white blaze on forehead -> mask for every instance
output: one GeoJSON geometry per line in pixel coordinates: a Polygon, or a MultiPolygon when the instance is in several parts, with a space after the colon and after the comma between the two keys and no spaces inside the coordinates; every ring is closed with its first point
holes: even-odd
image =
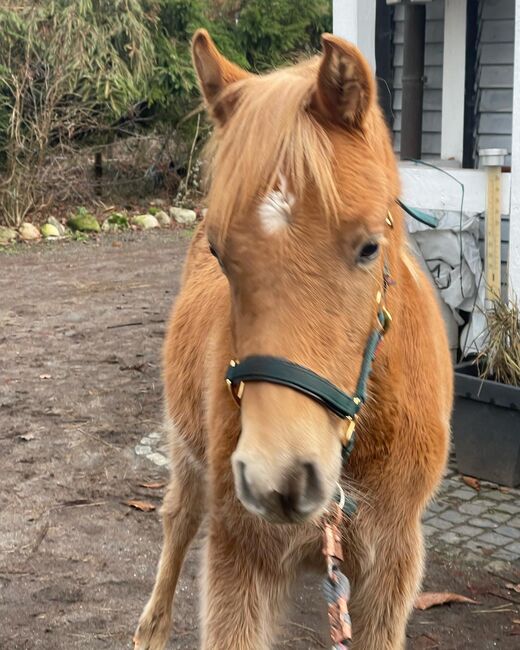
{"type": "Polygon", "coordinates": [[[269,234],[274,234],[287,226],[290,221],[291,213],[295,198],[288,189],[286,178],[280,174],[278,186],[268,193],[259,207],[259,216],[264,230],[269,234]]]}

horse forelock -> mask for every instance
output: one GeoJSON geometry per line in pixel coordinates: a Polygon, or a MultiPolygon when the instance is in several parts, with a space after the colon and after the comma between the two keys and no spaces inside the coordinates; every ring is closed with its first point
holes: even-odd
{"type": "Polygon", "coordinates": [[[208,147],[209,169],[209,186],[208,203],[212,217],[218,221],[218,229],[222,238],[235,214],[243,214],[254,205],[258,206],[277,187],[281,176],[288,181],[292,194],[301,197],[309,187],[313,187],[313,196],[324,214],[331,218],[336,218],[341,209],[341,199],[334,176],[334,153],[330,137],[324,125],[318,121],[309,109],[309,103],[316,81],[317,59],[263,76],[249,78],[226,91],[237,95],[234,112],[225,127],[216,131],[208,147]]]}

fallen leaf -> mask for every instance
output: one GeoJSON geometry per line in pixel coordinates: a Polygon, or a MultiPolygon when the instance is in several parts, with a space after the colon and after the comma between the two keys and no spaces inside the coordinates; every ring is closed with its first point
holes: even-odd
{"type": "Polygon", "coordinates": [[[42,380],[50,379],[53,377],[49,374],[42,374],[38,377],[42,380]]]}
{"type": "Polygon", "coordinates": [[[462,479],[464,483],[478,492],[481,488],[479,480],[473,477],[462,475],[462,479]]]}
{"type": "Polygon", "coordinates": [[[512,583],[508,583],[504,586],[508,589],[515,591],[516,593],[520,593],[520,583],[516,584],[516,585],[512,583]]]}
{"type": "Polygon", "coordinates": [[[35,439],[35,437],[33,434],[29,433],[28,434],[24,434],[19,436],[19,440],[20,439],[24,441],[30,441],[35,439]]]}
{"type": "Polygon", "coordinates": [[[151,482],[147,483],[140,483],[139,486],[144,488],[151,489],[160,489],[166,486],[167,482],[151,482]]]}
{"type": "Polygon", "coordinates": [[[520,625],[520,619],[513,619],[512,622],[512,624],[516,625],[520,625]]]}
{"type": "Polygon", "coordinates": [[[454,602],[478,604],[475,600],[459,594],[448,592],[422,592],[417,598],[414,605],[415,608],[421,610],[425,610],[435,606],[447,604],[454,602]]]}
{"type": "Polygon", "coordinates": [[[497,489],[502,493],[508,494],[511,490],[512,489],[505,487],[501,486],[497,489]]]}
{"type": "Polygon", "coordinates": [[[133,508],[143,512],[149,512],[154,511],[157,507],[153,504],[148,502],[132,499],[125,502],[125,504],[133,508]]]}

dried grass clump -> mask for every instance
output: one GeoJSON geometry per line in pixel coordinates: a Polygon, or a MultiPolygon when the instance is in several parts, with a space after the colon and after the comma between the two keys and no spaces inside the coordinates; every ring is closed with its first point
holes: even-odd
{"type": "Polygon", "coordinates": [[[520,386],[520,309],[516,298],[508,302],[501,299],[495,300],[491,309],[487,313],[488,338],[485,346],[478,356],[478,364],[481,377],[492,379],[498,382],[514,386],[520,386]]]}

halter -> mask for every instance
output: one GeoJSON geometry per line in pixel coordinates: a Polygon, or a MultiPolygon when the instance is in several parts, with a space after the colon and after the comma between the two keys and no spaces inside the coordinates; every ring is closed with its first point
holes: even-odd
{"type": "MultiPolygon", "coordinates": [[[[239,361],[235,359],[231,361],[226,374],[226,382],[235,402],[240,406],[246,382],[265,382],[285,386],[306,395],[345,421],[346,425],[342,435],[343,454],[345,461],[353,447],[353,437],[358,413],[365,401],[367,385],[378,345],[388,330],[392,320],[383,300],[390,281],[385,261],[383,276],[383,291],[378,291],[376,297],[378,307],[376,327],[371,332],[366,343],[360,372],[354,395],[349,395],[327,379],[307,368],[281,357],[262,355],[253,355],[239,361]]],[[[388,226],[393,227],[393,220],[389,211],[387,221],[388,226]]]]}

